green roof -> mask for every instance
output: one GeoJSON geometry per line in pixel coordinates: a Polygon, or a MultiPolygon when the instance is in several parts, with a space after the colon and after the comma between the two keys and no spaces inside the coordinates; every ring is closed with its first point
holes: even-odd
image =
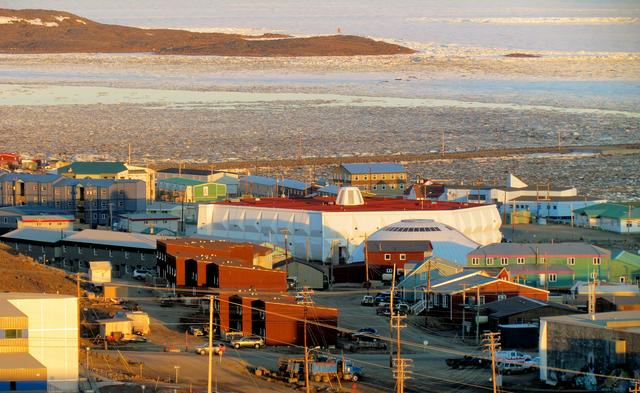
{"type": "Polygon", "coordinates": [[[618,252],[613,255],[612,256],[612,261],[619,261],[627,264],[634,265],[640,267],[640,255],[634,254],[623,250],[618,252]]]}
{"type": "Polygon", "coordinates": [[[592,217],[626,218],[630,216],[630,218],[640,218],[640,208],[636,204],[608,203],[603,203],[573,210],[575,215],[586,215],[592,217]]]}
{"type": "Polygon", "coordinates": [[[99,174],[110,173],[115,174],[121,172],[126,171],[127,167],[121,162],[74,162],[71,164],[58,168],[58,174],[63,174],[69,172],[77,174],[99,174]]]}
{"type": "Polygon", "coordinates": [[[198,185],[206,183],[206,182],[190,179],[173,177],[175,178],[170,178],[161,180],[161,182],[166,183],[179,185],[192,186],[198,185]]]}

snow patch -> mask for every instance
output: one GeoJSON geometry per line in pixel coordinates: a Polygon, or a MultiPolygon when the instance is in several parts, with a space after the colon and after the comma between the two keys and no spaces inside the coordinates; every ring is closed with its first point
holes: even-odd
{"type": "Polygon", "coordinates": [[[4,17],[0,16],[0,24],[7,24],[20,23],[24,22],[32,25],[36,25],[50,27],[55,27],[59,26],[57,22],[51,22],[43,21],[39,18],[29,19],[14,17],[4,17]]]}
{"type": "Polygon", "coordinates": [[[54,19],[58,20],[56,21],[62,22],[67,19],[70,19],[70,17],[60,16],[55,16],[54,19]]]}

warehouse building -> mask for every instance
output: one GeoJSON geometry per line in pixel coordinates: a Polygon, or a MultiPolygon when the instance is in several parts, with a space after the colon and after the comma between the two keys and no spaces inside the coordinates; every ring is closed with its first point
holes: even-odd
{"type": "Polygon", "coordinates": [[[0,293],[0,349],[0,391],[54,392],[78,392],[78,339],[77,298],[71,296],[27,293],[0,293]]]}
{"type": "Polygon", "coordinates": [[[214,300],[214,318],[218,323],[222,332],[241,332],[245,335],[258,335],[264,338],[267,345],[304,345],[304,320],[307,319],[307,346],[312,347],[319,346],[324,348],[337,344],[338,309],[318,306],[297,304],[290,296],[278,295],[267,295],[256,292],[250,293],[239,292],[222,294],[214,300]]]}
{"type": "MultiPolygon", "coordinates": [[[[582,372],[603,375],[613,375],[615,369],[621,369],[629,375],[640,375],[640,311],[622,311],[604,313],[571,315],[541,318],[539,352],[540,350],[540,379],[548,384],[553,385],[578,377],[585,379],[582,372]]],[[[597,379],[586,379],[587,390],[600,391],[597,379]]],[[[621,391],[627,391],[632,385],[622,386],[621,391]]]]}
{"type": "Polygon", "coordinates": [[[290,198],[297,198],[306,196],[312,194],[311,185],[297,180],[276,177],[276,178],[254,175],[248,175],[239,177],[239,192],[243,195],[250,195],[256,197],[278,197],[282,196],[290,198]]]}
{"type": "Polygon", "coordinates": [[[26,255],[41,263],[51,264],[57,261],[61,261],[63,256],[61,245],[64,238],[73,232],[56,230],[29,228],[20,228],[0,236],[0,240],[19,253],[26,255]]]}
{"type": "Polygon", "coordinates": [[[286,290],[286,273],[278,270],[272,270],[272,249],[254,244],[189,238],[158,241],[157,264],[160,277],[167,279],[170,284],[180,287],[203,287],[233,289],[246,289],[280,291],[286,290]]]}
{"type": "Polygon", "coordinates": [[[502,237],[499,230],[501,220],[495,206],[468,204],[452,202],[418,201],[390,198],[363,198],[358,189],[342,188],[337,198],[321,197],[298,199],[276,198],[245,199],[200,205],[197,233],[202,236],[258,243],[268,242],[282,248],[287,248],[294,257],[305,260],[328,261],[335,259],[346,262],[367,236],[388,225],[407,219],[431,219],[454,228],[479,244],[488,244],[500,241],[502,237]]]}

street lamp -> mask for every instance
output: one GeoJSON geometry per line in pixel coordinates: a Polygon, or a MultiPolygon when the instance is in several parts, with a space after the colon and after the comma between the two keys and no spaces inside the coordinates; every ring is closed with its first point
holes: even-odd
{"type": "Polygon", "coordinates": [[[90,354],[89,356],[90,347],[86,347],[86,367],[87,371],[89,370],[89,366],[90,354]]]}
{"type": "Polygon", "coordinates": [[[288,228],[283,228],[279,231],[284,234],[285,258],[285,269],[287,278],[289,277],[288,266],[288,236],[289,232],[288,228]]]}

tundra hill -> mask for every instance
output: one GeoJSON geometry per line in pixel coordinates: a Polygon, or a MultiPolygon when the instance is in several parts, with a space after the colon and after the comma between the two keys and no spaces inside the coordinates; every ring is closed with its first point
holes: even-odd
{"type": "Polygon", "coordinates": [[[67,12],[47,10],[22,10],[0,9],[0,53],[25,54],[50,53],[124,53],[147,52],[158,54],[270,57],[379,55],[409,54],[416,52],[409,48],[356,36],[341,35],[299,38],[273,34],[267,34],[260,36],[246,36],[234,34],[212,33],[199,33],[182,30],[164,29],[146,29],[124,26],[102,24],[67,12]]]}
{"type": "Polygon", "coordinates": [[[18,254],[9,247],[0,243],[0,291],[11,292],[25,292],[76,295],[76,285],[66,276],[65,272],[55,268],[41,265],[30,258],[26,256],[18,254]]]}

